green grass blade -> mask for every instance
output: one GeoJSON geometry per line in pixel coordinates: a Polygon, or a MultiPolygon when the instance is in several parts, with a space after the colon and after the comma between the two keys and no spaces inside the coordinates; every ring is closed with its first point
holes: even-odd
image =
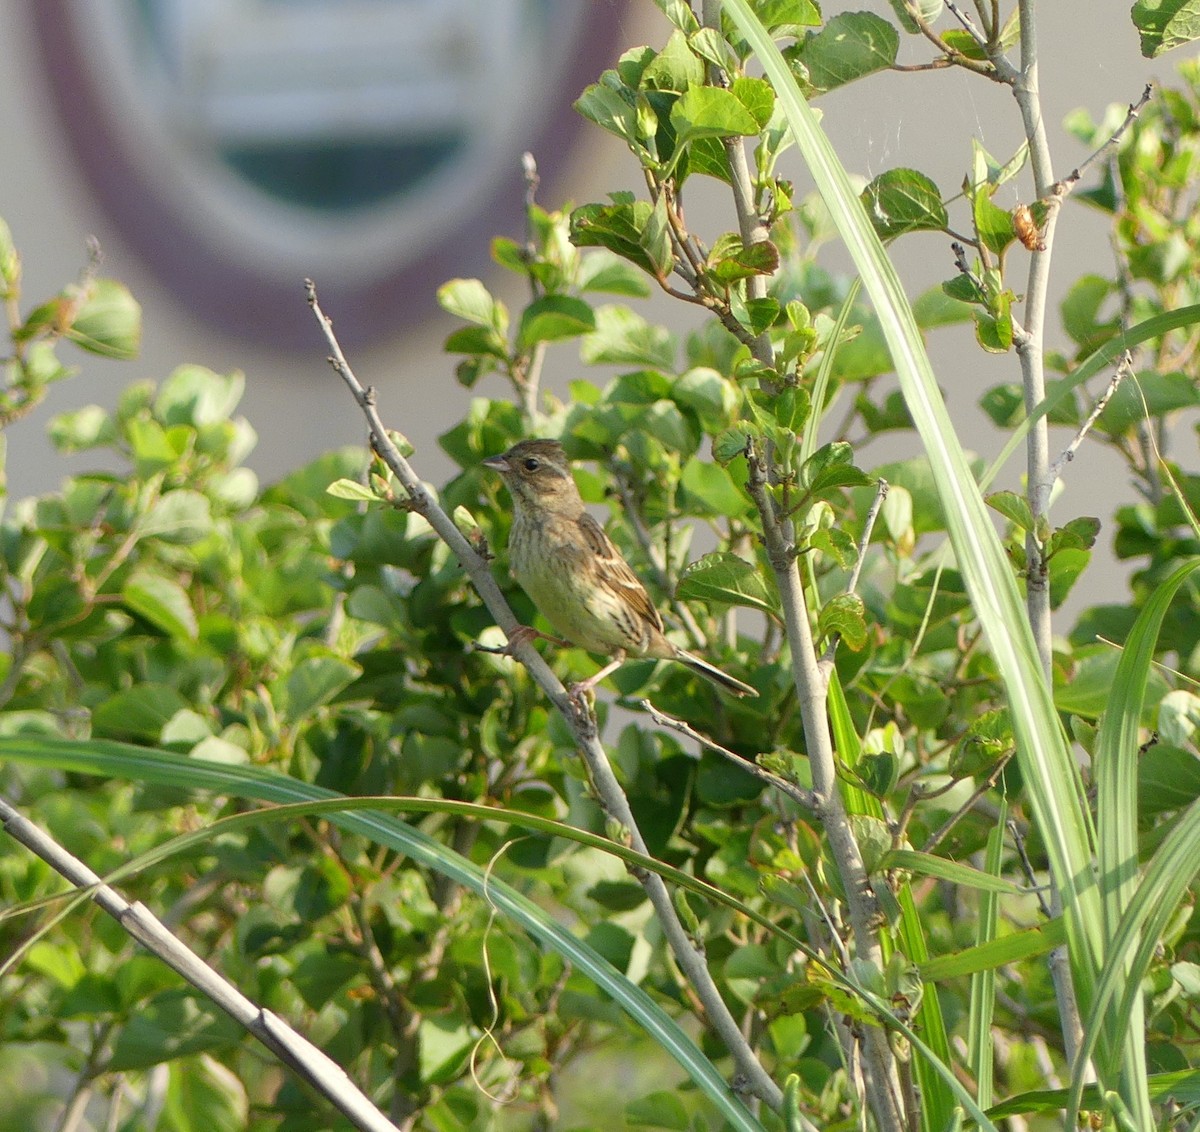
{"type": "Polygon", "coordinates": [[[1111,942],[1108,958],[1097,983],[1095,1001],[1091,1014],[1086,1020],[1084,1039],[1072,1077],[1071,1098],[1076,1107],[1083,1090],[1085,1060],[1099,1044],[1109,1020],[1116,1024],[1135,1017],[1143,992],[1142,982],[1155,958],[1161,936],[1200,869],[1200,802],[1195,802],[1165,838],[1146,870],[1111,942]]]}
{"type": "MultiPolygon", "coordinates": [[[[994,1102],[992,1022],[995,1002],[995,968],[989,968],[976,973],[971,977],[968,1019],[968,1067],[977,1084],[977,1098],[981,1107],[988,1108],[994,1102]]],[[[1001,871],[1008,810],[1007,799],[1002,799],[995,824],[989,836],[985,860],[985,871],[998,879],[1001,871]]],[[[983,946],[995,938],[999,911],[998,893],[986,891],[981,895],[976,930],[976,946],[983,946]]]]}
{"type": "Polygon", "coordinates": [[[1007,934],[959,951],[939,956],[921,965],[921,977],[928,981],[940,981],[972,975],[979,972],[1025,961],[1048,953],[1066,943],[1066,931],[1062,917],[1057,917],[1033,927],[1007,934]]]}
{"type": "MultiPolygon", "coordinates": [[[[1098,987],[1102,995],[1093,1006],[1088,1045],[1095,1045],[1091,1030],[1120,1025],[1128,1035],[1125,1048],[1140,1050],[1144,1021],[1139,987],[1144,971],[1139,964],[1150,961],[1160,928],[1172,915],[1182,890],[1175,895],[1180,876],[1159,875],[1162,870],[1186,868],[1195,847],[1188,846],[1186,830],[1191,827],[1191,815],[1161,845],[1139,888],[1137,808],[1139,729],[1156,645],[1162,625],[1177,593],[1200,566],[1200,558],[1183,563],[1157,588],[1137,618],[1125,642],[1110,691],[1110,698],[1097,734],[1094,761],[1097,801],[1099,878],[1106,933],[1111,941],[1098,987]],[[1147,937],[1142,940],[1124,922],[1134,909],[1133,898],[1142,889],[1158,892],[1154,908],[1145,908],[1147,937]],[[1102,1018],[1096,1014],[1097,1007],[1108,1000],[1119,982],[1127,989],[1114,1013],[1102,1018]],[[1133,969],[1125,968],[1132,955],[1133,969]],[[1160,860],[1172,860],[1167,867],[1160,860]]],[[[1145,1073],[1144,1057],[1139,1057],[1123,1071],[1145,1073]]],[[[1107,1074],[1117,1072],[1117,1064],[1108,1063],[1107,1074]]]]}

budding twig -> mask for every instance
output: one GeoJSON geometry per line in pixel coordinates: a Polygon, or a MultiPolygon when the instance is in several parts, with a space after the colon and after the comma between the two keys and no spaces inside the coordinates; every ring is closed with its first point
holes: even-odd
{"type": "Polygon", "coordinates": [[[1126,131],[1130,128],[1152,96],[1153,92],[1153,83],[1147,83],[1139,100],[1129,105],[1127,115],[1120,125],[1109,138],[1066,177],[1060,183],[1065,193],[1071,191],[1089,168],[1107,152],[1115,146],[1126,131]]]}
{"type": "Polygon", "coordinates": [[[1048,484],[1052,486],[1061,476],[1066,464],[1072,461],[1083,440],[1114,395],[1125,376],[1132,374],[1132,356],[1127,349],[1120,361],[1109,384],[1072,440],[1048,470],[1048,484]]]}

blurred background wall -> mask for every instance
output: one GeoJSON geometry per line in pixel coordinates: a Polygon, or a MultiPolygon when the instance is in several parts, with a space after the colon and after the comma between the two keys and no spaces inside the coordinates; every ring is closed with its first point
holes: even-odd
{"type": "MultiPolygon", "coordinates": [[[[667,26],[649,0],[349,0],[287,4],[277,0],[0,0],[0,208],[24,257],[26,302],[42,299],[80,272],[89,234],[100,239],[106,273],[127,282],[144,307],[144,347],[136,363],[109,363],[63,351],[83,372],[55,389],[39,412],[9,429],[9,488],[16,496],[53,487],[68,466],[43,439],[50,415],[94,401],[108,406],[134,378],[160,379],[182,361],[246,373],[244,411],[260,436],[251,464],[266,482],[333,446],[363,441],[361,417],[324,360],[326,351],[304,302],[302,279],[313,276],[362,381],[378,386],[385,417],[417,444],[419,471],[435,482],[451,470],[433,440],[460,416],[472,394],[458,386],[440,344],[452,325],[437,309],[433,292],[449,276],[479,275],[519,302],[522,294],[491,270],[486,249],[491,235],[521,236],[520,153],[532,149],[544,176],[538,199],[546,208],[640,187],[633,162],[617,142],[569,112],[570,101],[629,45],[666,42],[667,26]]],[[[953,196],[969,163],[972,136],[1004,161],[1021,142],[1016,108],[1007,89],[954,71],[878,75],[821,99],[825,121],[848,168],[868,178],[899,164],[921,169],[953,196]]],[[[1125,0],[1041,4],[1041,81],[1045,112],[1060,177],[1085,155],[1060,127],[1066,112],[1082,106],[1098,118],[1109,103],[1130,103],[1152,77],[1170,82],[1174,59],[1142,60],[1125,0]]],[[[1015,356],[984,356],[963,327],[941,332],[932,342],[935,365],[968,444],[990,456],[1002,441],[974,407],[985,387],[1018,377],[1015,356]]],[[[1099,215],[1069,203],[1055,246],[1056,296],[1085,271],[1111,271],[1106,226],[1099,215]]],[[[945,238],[921,234],[900,242],[897,259],[912,295],[954,274],[945,238]]],[[[1085,446],[1069,473],[1065,511],[1079,514],[1116,470],[1094,446],[1085,446]]],[[[689,221],[708,240],[731,225],[720,186],[690,183],[689,221]]],[[[554,350],[547,383],[558,390],[581,371],[574,350],[554,350]]],[[[655,301],[646,313],[686,330],[692,313],[655,301]]],[[[823,13],[869,8],[891,14],[885,0],[825,1],[823,13]]],[[[996,201],[1009,209],[1030,192],[1027,175],[1002,188],[996,201]]],[[[906,36],[902,61],[928,59],[925,42],[906,36]]],[[[808,178],[793,150],[784,169],[805,192],[808,178]]]]}

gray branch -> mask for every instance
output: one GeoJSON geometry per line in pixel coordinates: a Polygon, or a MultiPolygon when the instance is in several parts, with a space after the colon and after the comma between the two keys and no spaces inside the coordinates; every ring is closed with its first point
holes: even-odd
{"type": "Polygon", "coordinates": [[[355,1086],[343,1069],[274,1014],[254,1004],[170,932],[142,903],[131,903],[2,798],[0,801],[0,818],[4,831],[78,888],[88,891],[93,902],[118,922],[127,933],[242,1026],[280,1060],[325,1097],[362,1132],[400,1132],[355,1086]]]}

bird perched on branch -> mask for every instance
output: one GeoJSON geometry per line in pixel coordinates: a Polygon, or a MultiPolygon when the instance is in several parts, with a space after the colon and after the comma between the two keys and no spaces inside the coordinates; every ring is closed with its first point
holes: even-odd
{"type": "Polygon", "coordinates": [[[593,653],[612,657],[612,662],[574,688],[576,694],[587,691],[631,656],[676,660],[736,696],[756,696],[757,690],[667,640],[661,618],[646,590],[597,521],[586,510],[561,443],[543,438],[518,442],[505,453],[485,459],[482,466],[499,473],[513,499],[514,516],[507,546],[511,572],[552,627],[571,643],[593,653]]]}

